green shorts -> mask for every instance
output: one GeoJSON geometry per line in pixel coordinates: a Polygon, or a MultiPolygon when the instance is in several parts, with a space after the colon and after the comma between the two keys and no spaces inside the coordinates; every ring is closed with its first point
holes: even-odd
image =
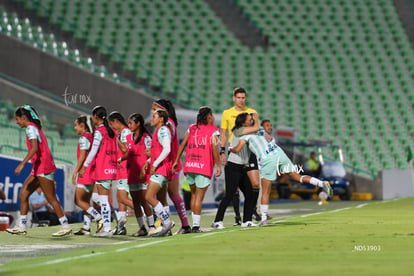
{"type": "Polygon", "coordinates": [[[52,173],[43,174],[39,174],[35,176],[40,177],[38,176],[43,177],[51,181],[52,181],[56,180],[54,179],[55,175],[55,172],[50,172],[52,173]]]}
{"type": "Polygon", "coordinates": [[[132,192],[134,192],[142,190],[147,190],[148,184],[146,183],[140,183],[138,184],[129,184],[129,190],[132,192]]]}
{"type": "Polygon", "coordinates": [[[112,180],[96,180],[96,182],[94,182],[98,185],[99,185],[103,186],[105,189],[109,190],[111,187],[112,180]]]}
{"type": "Polygon", "coordinates": [[[161,189],[164,185],[168,185],[168,178],[162,175],[158,174],[154,174],[150,177],[150,181],[160,184],[159,185],[161,189]]]}
{"type": "Polygon", "coordinates": [[[264,178],[270,181],[272,181],[276,180],[278,172],[279,173],[288,173],[296,171],[294,166],[291,161],[282,150],[278,149],[280,150],[274,155],[268,157],[260,162],[260,172],[261,178],[264,178]]]}
{"type": "Polygon", "coordinates": [[[207,176],[195,173],[187,173],[185,174],[188,184],[191,185],[196,185],[196,187],[200,188],[204,188],[209,186],[211,182],[211,179],[208,177],[207,176]]]}
{"type": "Polygon", "coordinates": [[[94,185],[92,184],[78,184],[77,183],[76,188],[80,188],[84,190],[88,193],[92,193],[93,191],[94,185]]]}
{"type": "Polygon", "coordinates": [[[129,192],[129,186],[127,182],[127,179],[119,179],[121,180],[116,180],[117,185],[117,189],[120,190],[126,190],[124,191],[129,192]]]}

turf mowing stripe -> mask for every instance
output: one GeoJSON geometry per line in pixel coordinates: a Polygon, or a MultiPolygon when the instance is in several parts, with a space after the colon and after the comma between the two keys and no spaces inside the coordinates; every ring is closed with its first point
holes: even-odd
{"type": "Polygon", "coordinates": [[[116,252],[121,252],[131,249],[135,248],[139,248],[149,246],[160,243],[168,241],[169,240],[158,240],[160,241],[148,242],[150,243],[141,244],[129,247],[118,249],[117,248],[116,252]]]}

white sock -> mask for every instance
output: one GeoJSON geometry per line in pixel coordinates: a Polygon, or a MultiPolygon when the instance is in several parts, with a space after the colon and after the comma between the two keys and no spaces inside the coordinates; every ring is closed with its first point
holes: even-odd
{"type": "Polygon", "coordinates": [[[160,218],[164,225],[169,225],[171,222],[170,218],[168,214],[160,202],[158,202],[158,203],[154,208],[154,210],[159,218],[160,218]]]}
{"type": "Polygon", "coordinates": [[[99,195],[99,201],[101,205],[101,210],[103,219],[104,231],[106,232],[110,232],[111,230],[111,210],[107,195],[99,195]]]}
{"type": "Polygon", "coordinates": [[[322,187],[323,186],[323,182],[316,178],[312,177],[311,176],[310,183],[311,184],[312,184],[316,186],[322,187]]]}
{"type": "Polygon", "coordinates": [[[27,227],[27,215],[21,215],[20,213],[20,216],[19,227],[22,228],[26,229],[27,227]]]}
{"type": "Polygon", "coordinates": [[[68,229],[70,228],[67,217],[64,215],[63,217],[59,218],[59,221],[64,229],[68,229]]]}
{"type": "Polygon", "coordinates": [[[90,214],[84,214],[83,217],[83,229],[88,230],[90,230],[91,216],[90,214]]]}
{"type": "Polygon", "coordinates": [[[119,220],[120,217],[118,216],[120,215],[119,212],[120,211],[114,210],[115,217],[117,222],[119,222],[120,218],[119,220]]]}
{"type": "Polygon", "coordinates": [[[149,227],[154,226],[154,216],[152,215],[148,216],[147,217],[147,223],[149,227]]]}
{"type": "Polygon", "coordinates": [[[92,201],[98,204],[99,205],[100,205],[99,201],[99,197],[98,193],[93,192],[92,195],[92,201]]]}
{"type": "Polygon", "coordinates": [[[261,217],[261,221],[263,221],[267,220],[267,216],[268,210],[269,205],[261,205],[260,207],[261,217]]]}
{"type": "Polygon", "coordinates": [[[137,219],[137,222],[139,226],[139,228],[143,228],[141,227],[145,226],[145,221],[143,216],[135,218],[137,219]]]}
{"type": "Polygon", "coordinates": [[[118,224],[121,223],[125,223],[126,219],[126,211],[119,211],[118,214],[118,224]]]}
{"type": "Polygon", "coordinates": [[[170,208],[167,204],[167,206],[163,206],[164,211],[167,212],[167,213],[170,217],[171,211],[170,213],[170,208]]]}
{"type": "Polygon", "coordinates": [[[200,225],[200,223],[201,215],[197,215],[193,213],[192,212],[193,227],[199,227],[200,225]]]}
{"type": "Polygon", "coordinates": [[[102,218],[98,211],[92,207],[90,207],[87,211],[87,213],[93,217],[94,221],[98,221],[102,218]]]}

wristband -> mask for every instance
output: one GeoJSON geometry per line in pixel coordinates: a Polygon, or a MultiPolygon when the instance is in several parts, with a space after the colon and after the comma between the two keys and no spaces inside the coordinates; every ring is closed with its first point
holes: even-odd
{"type": "Polygon", "coordinates": [[[225,154],[225,147],[221,147],[220,152],[220,154],[225,154]]]}

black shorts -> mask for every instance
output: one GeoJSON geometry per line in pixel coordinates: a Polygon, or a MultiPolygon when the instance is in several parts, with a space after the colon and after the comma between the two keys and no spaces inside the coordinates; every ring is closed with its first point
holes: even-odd
{"type": "Polygon", "coordinates": [[[257,159],[255,154],[252,153],[250,154],[249,163],[246,170],[249,171],[254,170],[258,170],[258,164],[257,159]]]}

